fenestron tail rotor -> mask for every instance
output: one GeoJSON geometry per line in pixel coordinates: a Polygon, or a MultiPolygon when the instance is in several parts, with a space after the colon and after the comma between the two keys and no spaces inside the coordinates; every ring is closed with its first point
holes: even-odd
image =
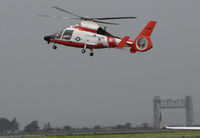
{"type": "Polygon", "coordinates": [[[99,23],[105,24],[116,25],[120,25],[117,23],[105,22],[105,20],[117,20],[132,19],[136,19],[137,17],[130,16],[124,17],[102,17],[96,18],[84,17],[71,12],[55,6],[53,6],[53,8],[62,12],[75,16],[75,18],[69,17],[54,16],[44,15],[38,15],[44,17],[49,17],[63,19],[75,19],[84,20],[93,21],[99,23]]]}

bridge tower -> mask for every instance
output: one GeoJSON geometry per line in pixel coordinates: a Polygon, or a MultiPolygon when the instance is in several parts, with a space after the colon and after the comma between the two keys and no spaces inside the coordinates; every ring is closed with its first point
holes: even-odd
{"type": "Polygon", "coordinates": [[[193,108],[193,104],[192,97],[190,96],[185,96],[185,99],[178,99],[174,100],[170,99],[160,99],[160,96],[155,96],[153,99],[153,110],[154,128],[158,128],[162,127],[160,125],[162,119],[161,116],[161,109],[176,108],[185,108],[186,122],[186,126],[192,126],[192,125],[194,121],[193,108]]]}

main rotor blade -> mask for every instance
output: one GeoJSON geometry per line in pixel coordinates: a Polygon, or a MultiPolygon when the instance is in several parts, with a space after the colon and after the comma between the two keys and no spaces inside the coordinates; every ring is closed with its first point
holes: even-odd
{"type": "Polygon", "coordinates": [[[114,25],[118,25],[120,24],[114,23],[106,22],[95,20],[92,19],[92,21],[99,23],[107,24],[114,25]]]}
{"type": "Polygon", "coordinates": [[[53,6],[53,8],[66,13],[69,14],[70,14],[77,17],[81,18],[81,19],[85,17],[83,17],[68,11],[55,6],[53,6]]]}
{"type": "Polygon", "coordinates": [[[110,20],[123,19],[136,19],[138,17],[109,17],[103,18],[104,17],[100,18],[93,18],[91,19],[98,20],[110,20]]]}
{"type": "Polygon", "coordinates": [[[76,18],[66,17],[56,16],[44,15],[39,14],[38,16],[50,18],[54,18],[65,19],[79,19],[81,18],[76,18]]]}

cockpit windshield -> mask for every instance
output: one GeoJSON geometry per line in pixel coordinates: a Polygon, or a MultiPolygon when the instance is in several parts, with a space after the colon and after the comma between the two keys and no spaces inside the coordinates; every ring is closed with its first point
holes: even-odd
{"type": "Polygon", "coordinates": [[[61,32],[60,30],[57,34],[56,32],[56,37],[54,38],[59,39],[60,39],[62,35],[63,31],[62,29],[61,32]]]}
{"type": "Polygon", "coordinates": [[[73,30],[63,29],[65,30],[62,30],[57,33],[55,33],[56,37],[54,38],[59,39],[63,39],[70,40],[71,36],[72,38],[73,30]]]}

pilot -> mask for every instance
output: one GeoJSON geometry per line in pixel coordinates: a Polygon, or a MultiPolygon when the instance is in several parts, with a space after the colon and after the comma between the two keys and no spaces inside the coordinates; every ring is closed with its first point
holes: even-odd
{"type": "Polygon", "coordinates": [[[67,35],[64,35],[63,38],[69,40],[70,40],[71,36],[67,35]]]}

